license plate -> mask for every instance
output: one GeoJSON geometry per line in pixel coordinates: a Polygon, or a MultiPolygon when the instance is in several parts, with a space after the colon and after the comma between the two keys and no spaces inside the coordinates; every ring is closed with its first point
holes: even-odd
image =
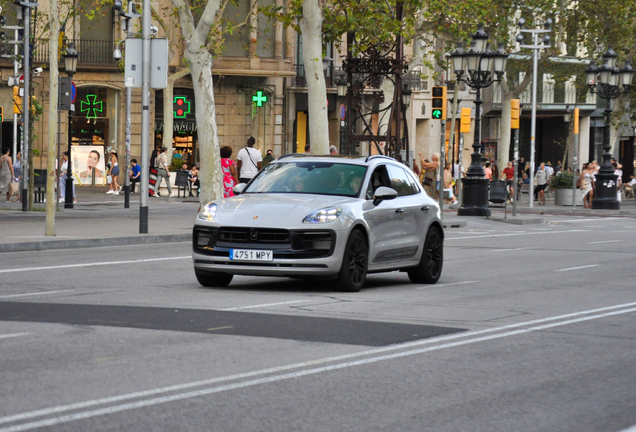
{"type": "Polygon", "coordinates": [[[229,256],[230,260],[245,261],[273,261],[273,251],[269,250],[254,250],[234,249],[230,249],[229,256]]]}

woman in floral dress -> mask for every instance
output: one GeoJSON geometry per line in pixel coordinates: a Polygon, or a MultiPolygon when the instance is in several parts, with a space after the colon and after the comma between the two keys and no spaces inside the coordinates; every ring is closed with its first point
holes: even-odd
{"type": "Polygon", "coordinates": [[[234,196],[233,187],[239,182],[238,179],[236,167],[236,163],[230,158],[232,154],[232,148],[229,146],[224,146],[220,148],[221,161],[222,169],[224,174],[223,181],[223,194],[224,198],[228,198],[234,196]]]}

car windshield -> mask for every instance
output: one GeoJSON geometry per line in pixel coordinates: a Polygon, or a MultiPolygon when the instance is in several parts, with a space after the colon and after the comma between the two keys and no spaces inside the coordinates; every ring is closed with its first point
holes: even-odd
{"type": "Polygon", "coordinates": [[[266,166],[244,191],[244,193],[296,193],[330,195],[353,197],[358,196],[366,170],[366,166],[332,162],[303,161],[301,162],[290,162],[272,163],[266,166]]]}

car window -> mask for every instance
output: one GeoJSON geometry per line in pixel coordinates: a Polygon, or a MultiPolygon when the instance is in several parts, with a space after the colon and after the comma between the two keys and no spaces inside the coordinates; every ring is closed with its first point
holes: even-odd
{"type": "Polygon", "coordinates": [[[386,167],[383,165],[376,167],[376,168],[371,176],[368,187],[366,193],[366,199],[373,199],[375,191],[378,187],[383,186],[390,187],[386,171],[386,167]]]}
{"type": "Polygon", "coordinates": [[[407,173],[403,168],[396,166],[390,165],[387,167],[390,180],[390,187],[397,191],[399,196],[407,196],[416,194],[420,192],[419,189],[411,177],[407,173]]]}
{"type": "Polygon", "coordinates": [[[300,162],[287,162],[271,163],[264,167],[248,186],[243,193],[298,193],[332,195],[354,197],[359,195],[362,184],[367,168],[361,165],[332,162],[304,161],[300,162]]]}

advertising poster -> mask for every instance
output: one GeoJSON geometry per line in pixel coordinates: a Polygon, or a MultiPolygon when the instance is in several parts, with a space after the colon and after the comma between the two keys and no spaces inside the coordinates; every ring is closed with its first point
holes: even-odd
{"type": "Polygon", "coordinates": [[[72,168],[76,179],[80,179],[78,185],[106,185],[106,173],[104,155],[104,146],[72,146],[72,168]]]}

